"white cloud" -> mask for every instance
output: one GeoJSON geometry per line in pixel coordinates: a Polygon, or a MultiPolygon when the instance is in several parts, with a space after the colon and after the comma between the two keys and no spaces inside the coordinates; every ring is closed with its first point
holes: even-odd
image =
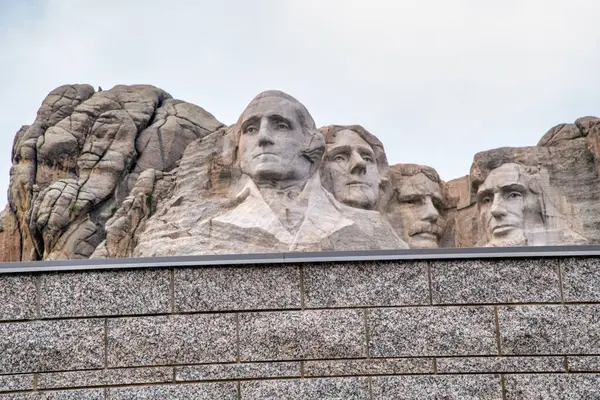
{"type": "Polygon", "coordinates": [[[600,6],[596,0],[550,1],[533,0],[485,1],[314,0],[258,1],[121,1],[85,2],[74,0],[51,0],[38,6],[35,18],[22,14],[11,25],[0,26],[0,83],[4,89],[1,101],[0,140],[4,152],[0,166],[0,188],[7,188],[10,143],[20,125],[31,123],[42,99],[51,89],[65,83],[85,82],[106,89],[117,84],[150,83],[169,91],[173,96],[203,106],[225,123],[233,122],[250,99],[261,90],[276,88],[289,92],[307,105],[318,125],[360,123],[382,139],[391,162],[413,162],[434,166],[446,180],[467,174],[474,153],[494,147],[534,145],[546,130],[556,123],[573,121],[578,116],[600,114],[600,48],[600,35],[595,22],[600,6]]]}

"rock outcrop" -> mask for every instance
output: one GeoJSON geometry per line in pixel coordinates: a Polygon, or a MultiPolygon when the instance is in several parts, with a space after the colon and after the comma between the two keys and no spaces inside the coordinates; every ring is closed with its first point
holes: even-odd
{"type": "Polygon", "coordinates": [[[312,251],[403,248],[450,247],[600,243],[600,118],[583,117],[570,124],[561,124],[549,130],[534,147],[491,149],[475,155],[469,175],[445,183],[431,167],[408,164],[388,165],[382,142],[360,125],[317,127],[305,108],[289,95],[275,91],[265,92],[252,101],[236,123],[226,126],[201,107],[172,98],[167,92],[149,85],[118,86],[98,93],[89,85],[64,85],[52,91],[43,102],[33,123],[18,130],[13,145],[8,205],[0,215],[0,260],[8,261],[280,251],[312,251]]]}
{"type": "Polygon", "coordinates": [[[147,85],[117,86],[110,90],[97,92],[89,85],[66,85],[53,90],[44,101],[33,124],[22,128],[17,134],[14,142],[8,207],[3,213],[3,230],[1,239],[4,244],[4,259],[8,261],[48,259],[88,258],[106,237],[105,225],[131,193],[138,179],[147,170],[157,171],[151,176],[158,176],[175,168],[184,150],[190,142],[220,128],[222,124],[209,113],[197,106],[174,99],[163,90],[147,85]]]}

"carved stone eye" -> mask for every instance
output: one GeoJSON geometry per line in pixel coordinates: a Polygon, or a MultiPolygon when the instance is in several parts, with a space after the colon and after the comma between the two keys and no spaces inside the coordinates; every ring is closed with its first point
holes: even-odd
{"type": "Polygon", "coordinates": [[[509,199],[514,199],[522,197],[522,194],[518,192],[511,192],[508,196],[509,199]]]}

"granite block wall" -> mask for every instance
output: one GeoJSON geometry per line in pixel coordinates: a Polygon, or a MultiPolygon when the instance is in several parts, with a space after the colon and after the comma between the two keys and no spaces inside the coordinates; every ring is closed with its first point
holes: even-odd
{"type": "Polygon", "coordinates": [[[600,258],[563,257],[515,259],[353,262],[56,272],[0,275],[0,399],[176,399],[372,399],[600,399],[600,258]]]}

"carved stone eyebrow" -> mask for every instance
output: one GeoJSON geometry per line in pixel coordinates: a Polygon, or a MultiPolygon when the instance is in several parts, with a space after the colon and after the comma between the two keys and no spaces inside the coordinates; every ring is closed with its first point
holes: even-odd
{"type": "Polygon", "coordinates": [[[503,192],[512,191],[516,191],[521,193],[525,193],[527,189],[525,186],[519,183],[509,183],[511,184],[504,185],[500,188],[503,192]]]}
{"type": "Polygon", "coordinates": [[[478,203],[479,202],[485,197],[493,195],[493,189],[489,188],[478,192],[476,195],[476,199],[478,203]]]}
{"type": "Polygon", "coordinates": [[[327,151],[327,154],[331,156],[334,156],[341,153],[348,153],[351,151],[351,147],[347,145],[343,145],[341,146],[337,146],[333,148],[329,151],[327,151]]]}
{"type": "Polygon", "coordinates": [[[242,132],[244,132],[248,127],[248,126],[256,123],[260,121],[260,117],[256,115],[252,115],[254,116],[251,116],[244,121],[243,122],[241,128],[242,132]]]}
{"type": "Polygon", "coordinates": [[[291,129],[294,125],[293,121],[281,115],[277,114],[271,114],[266,117],[270,120],[270,121],[278,123],[278,122],[282,122],[288,124],[291,129]]]}

